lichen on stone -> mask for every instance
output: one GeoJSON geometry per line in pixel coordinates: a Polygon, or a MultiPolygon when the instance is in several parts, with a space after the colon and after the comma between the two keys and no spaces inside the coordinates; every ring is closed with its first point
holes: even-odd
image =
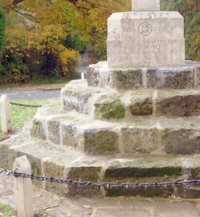
{"type": "Polygon", "coordinates": [[[116,132],[114,132],[107,130],[101,130],[103,131],[93,132],[89,131],[85,133],[84,138],[84,148],[85,152],[92,154],[101,154],[99,155],[106,154],[114,154],[119,152],[118,147],[118,136],[116,132]]]}
{"type": "Polygon", "coordinates": [[[119,96],[101,96],[101,98],[96,101],[94,105],[95,107],[95,112],[94,110],[95,118],[100,119],[121,119],[125,117],[125,108],[121,101],[120,102],[119,96]]]}
{"type": "Polygon", "coordinates": [[[153,113],[153,105],[152,98],[147,96],[148,97],[139,96],[141,97],[132,97],[130,106],[129,106],[131,114],[134,115],[152,115],[153,113]]]}

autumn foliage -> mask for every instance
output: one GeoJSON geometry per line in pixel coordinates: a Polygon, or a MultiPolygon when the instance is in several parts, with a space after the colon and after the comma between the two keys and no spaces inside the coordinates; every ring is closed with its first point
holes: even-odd
{"type": "Polygon", "coordinates": [[[52,1],[46,0],[1,0],[0,6],[5,9],[7,17],[7,39],[4,48],[0,70],[0,83],[11,82],[25,82],[32,79],[46,77],[72,77],[79,59],[79,52],[89,52],[95,59],[106,58],[106,46],[105,46],[107,30],[107,19],[110,14],[115,11],[127,10],[130,6],[130,0],[78,0],[74,1],[70,0],[56,0],[52,1]]]}

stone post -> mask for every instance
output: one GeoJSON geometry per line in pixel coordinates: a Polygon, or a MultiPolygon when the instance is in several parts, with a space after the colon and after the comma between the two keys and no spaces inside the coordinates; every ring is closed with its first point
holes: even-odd
{"type": "Polygon", "coordinates": [[[160,0],[132,0],[132,11],[159,11],[160,9],[160,0]]]}
{"type": "Polygon", "coordinates": [[[0,102],[1,108],[1,120],[2,128],[2,132],[7,133],[11,130],[11,120],[10,105],[9,99],[7,95],[2,95],[1,98],[0,102]]]}
{"type": "MultiPolygon", "coordinates": [[[[32,182],[30,179],[22,178],[15,178],[14,176],[14,195],[15,205],[16,209],[17,217],[32,217],[34,216],[33,211],[33,197],[32,186],[32,182]]],[[[23,156],[16,159],[13,166],[13,170],[14,170],[20,173],[24,173],[31,174],[31,166],[26,156],[23,156]]]]}
{"type": "Polygon", "coordinates": [[[85,80],[85,75],[82,71],[81,76],[81,80],[85,80]]]}

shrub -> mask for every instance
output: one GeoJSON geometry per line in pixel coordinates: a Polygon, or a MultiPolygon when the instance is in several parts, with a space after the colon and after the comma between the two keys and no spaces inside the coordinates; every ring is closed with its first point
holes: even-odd
{"type": "Polygon", "coordinates": [[[0,55],[1,57],[5,41],[6,29],[6,20],[4,10],[0,8],[0,55]]]}
{"type": "MultiPolygon", "coordinates": [[[[72,77],[73,72],[75,71],[75,67],[79,59],[79,53],[76,51],[68,49],[62,44],[65,34],[59,27],[56,29],[51,26],[46,26],[42,28],[36,28],[30,31],[25,31],[22,29],[17,30],[19,31],[10,30],[8,39],[5,48],[3,55],[2,64],[4,69],[2,74],[5,80],[9,82],[23,82],[31,79],[37,77],[72,77]]],[[[2,80],[2,75],[1,77],[0,83],[2,80]]]]}

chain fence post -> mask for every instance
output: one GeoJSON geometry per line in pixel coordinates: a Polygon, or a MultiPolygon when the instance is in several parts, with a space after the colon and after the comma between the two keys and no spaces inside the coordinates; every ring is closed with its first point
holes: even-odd
{"type": "Polygon", "coordinates": [[[81,80],[85,80],[85,75],[82,71],[81,76],[81,80]]]}
{"type": "Polygon", "coordinates": [[[1,98],[0,102],[1,110],[1,118],[2,132],[5,133],[9,133],[7,132],[11,131],[11,119],[10,104],[9,99],[7,95],[2,95],[1,98]]]}
{"type": "MultiPolygon", "coordinates": [[[[32,183],[31,179],[27,179],[22,177],[14,177],[14,196],[15,206],[17,217],[32,217],[34,216],[33,209],[33,194],[32,183]]],[[[24,173],[31,174],[31,166],[29,161],[26,156],[21,156],[23,157],[16,158],[16,159],[13,166],[13,170],[17,172],[18,173],[24,173]]]]}

